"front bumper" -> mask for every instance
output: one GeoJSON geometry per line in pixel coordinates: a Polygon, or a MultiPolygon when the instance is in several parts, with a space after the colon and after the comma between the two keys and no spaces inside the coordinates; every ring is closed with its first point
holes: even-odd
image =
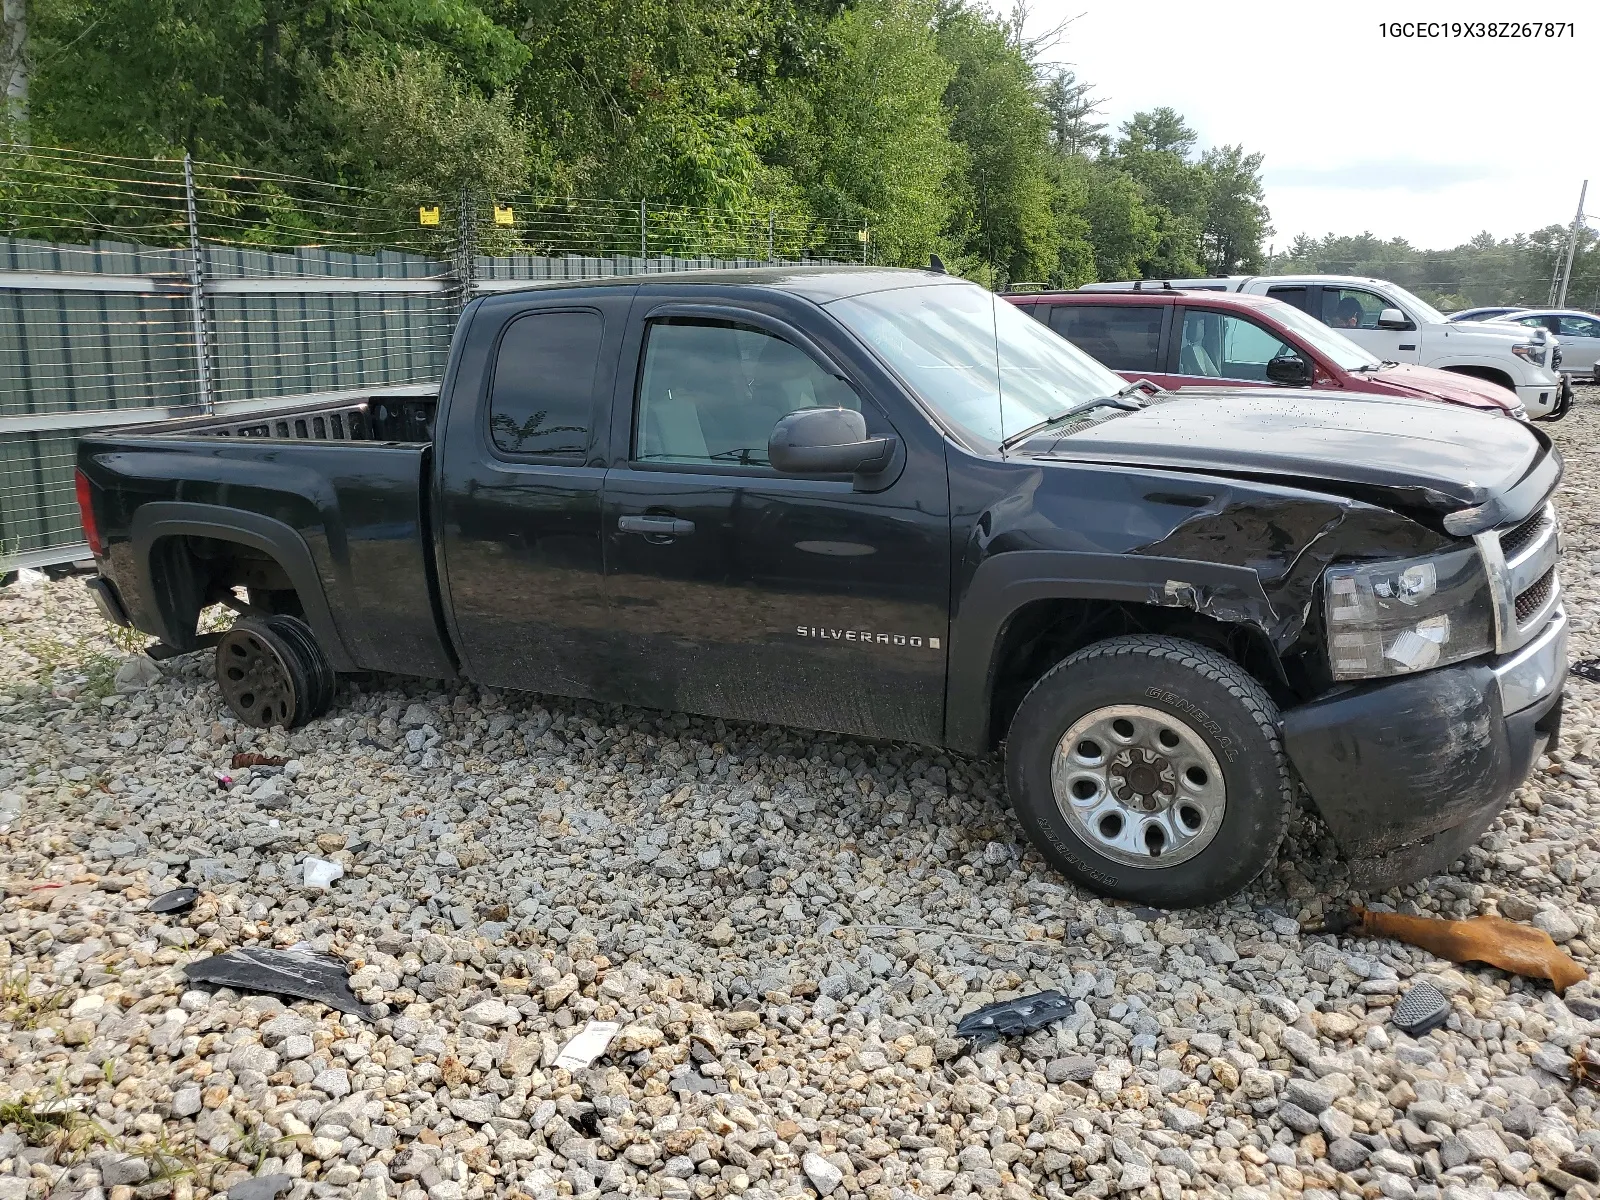
{"type": "Polygon", "coordinates": [[[1572,402],[1572,386],[1570,377],[1557,373],[1550,384],[1517,385],[1514,390],[1532,419],[1558,420],[1566,414],[1572,402]]]}
{"type": "Polygon", "coordinates": [[[1567,662],[1568,625],[1565,611],[1557,608],[1539,635],[1515,653],[1373,684],[1283,712],[1283,746],[1339,845],[1352,860],[1357,886],[1382,889],[1443,870],[1477,840],[1529,773],[1537,756],[1558,739],[1567,662]]]}

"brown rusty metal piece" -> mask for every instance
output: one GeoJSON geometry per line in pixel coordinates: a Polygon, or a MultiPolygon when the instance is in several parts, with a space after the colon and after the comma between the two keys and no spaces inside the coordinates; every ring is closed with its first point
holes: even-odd
{"type": "Polygon", "coordinates": [[[1550,980],[1557,994],[1587,978],[1587,972],[1557,945],[1545,931],[1493,916],[1482,916],[1465,920],[1452,920],[1374,911],[1353,905],[1348,914],[1329,915],[1324,927],[1329,932],[1357,934],[1372,937],[1388,937],[1423,949],[1455,963],[1481,962],[1521,976],[1550,980]]]}
{"type": "Polygon", "coordinates": [[[232,769],[238,769],[250,767],[282,767],[289,761],[284,757],[248,752],[239,752],[232,757],[231,764],[232,769]]]}

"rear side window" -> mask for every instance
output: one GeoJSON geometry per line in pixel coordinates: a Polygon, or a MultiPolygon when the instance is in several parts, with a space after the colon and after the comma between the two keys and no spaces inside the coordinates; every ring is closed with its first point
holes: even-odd
{"type": "Polygon", "coordinates": [[[1306,286],[1280,286],[1268,287],[1267,295],[1272,298],[1289,304],[1305,312],[1310,313],[1309,291],[1306,286]]]}
{"type": "Polygon", "coordinates": [[[491,433],[495,447],[502,452],[520,454],[580,454],[587,449],[594,410],[594,383],[603,329],[600,315],[590,311],[535,312],[514,319],[503,334],[496,358],[489,405],[491,433]]]}
{"type": "Polygon", "coordinates": [[[1164,306],[1154,305],[1047,305],[1050,327],[1107,367],[1120,372],[1159,371],[1160,338],[1164,306]]]}

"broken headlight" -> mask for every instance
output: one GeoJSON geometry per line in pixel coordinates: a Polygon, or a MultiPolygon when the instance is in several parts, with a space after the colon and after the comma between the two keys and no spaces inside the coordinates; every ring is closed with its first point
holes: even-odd
{"type": "Polygon", "coordinates": [[[1334,679],[1347,680],[1407,674],[1472,658],[1489,652],[1493,644],[1493,609],[1488,580],[1476,549],[1469,547],[1443,554],[1412,559],[1331,567],[1324,578],[1330,665],[1334,679]]]}

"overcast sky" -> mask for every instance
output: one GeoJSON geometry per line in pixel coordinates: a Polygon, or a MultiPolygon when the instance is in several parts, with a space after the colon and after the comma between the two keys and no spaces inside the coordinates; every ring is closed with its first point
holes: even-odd
{"type": "Polygon", "coordinates": [[[1169,104],[1198,129],[1201,147],[1234,142],[1265,154],[1264,183],[1279,249],[1300,232],[1402,236],[1425,249],[1454,246],[1485,229],[1500,237],[1572,220],[1582,178],[1592,179],[1587,211],[1600,214],[1600,19],[1600,6],[1568,0],[1455,0],[1451,3],[1303,3],[1298,0],[1031,0],[1030,34],[1081,13],[1051,55],[1096,85],[1113,128],[1135,111],[1169,104]],[[1530,19],[1535,13],[1544,20],[1576,22],[1577,37],[1539,41],[1397,40],[1380,37],[1380,21],[1530,19]]]}

